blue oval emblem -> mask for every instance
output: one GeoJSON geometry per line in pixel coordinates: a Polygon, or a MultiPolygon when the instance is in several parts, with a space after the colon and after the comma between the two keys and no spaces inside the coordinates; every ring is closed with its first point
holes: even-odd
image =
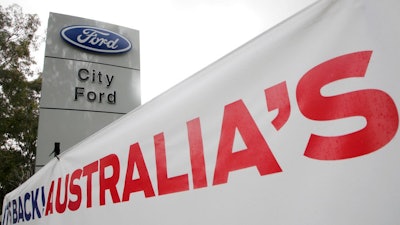
{"type": "Polygon", "coordinates": [[[132,45],[128,39],[114,32],[105,29],[88,26],[78,25],[66,27],[62,29],[60,34],[63,39],[68,43],[83,49],[95,52],[112,54],[119,53],[123,53],[129,51],[132,47],[132,45]]]}

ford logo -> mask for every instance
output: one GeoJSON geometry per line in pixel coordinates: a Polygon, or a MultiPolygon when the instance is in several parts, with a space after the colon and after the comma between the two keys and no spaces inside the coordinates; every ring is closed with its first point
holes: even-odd
{"type": "Polygon", "coordinates": [[[132,47],[132,45],[128,39],[114,32],[104,29],[88,26],[75,25],[77,26],[72,26],[66,27],[62,29],[60,34],[63,39],[68,43],[83,49],[95,52],[112,54],[119,53],[123,53],[129,51],[132,47]]]}

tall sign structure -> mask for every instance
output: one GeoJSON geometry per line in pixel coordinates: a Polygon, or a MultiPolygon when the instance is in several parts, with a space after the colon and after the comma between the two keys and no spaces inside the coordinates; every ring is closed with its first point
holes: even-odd
{"type": "Polygon", "coordinates": [[[42,86],[42,94],[40,102],[40,109],[37,156],[36,161],[36,172],[58,153],[55,147],[60,146],[62,152],[66,150],[141,104],[140,87],[140,56],[139,31],[107,23],[59,14],[50,13],[48,25],[42,86]]]}

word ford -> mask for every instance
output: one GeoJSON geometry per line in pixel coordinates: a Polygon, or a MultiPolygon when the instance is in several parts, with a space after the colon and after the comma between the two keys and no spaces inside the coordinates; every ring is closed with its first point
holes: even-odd
{"type": "Polygon", "coordinates": [[[108,49],[115,49],[119,46],[117,44],[119,40],[119,38],[117,38],[114,40],[108,40],[104,38],[100,37],[98,37],[98,34],[105,36],[109,36],[110,34],[105,32],[101,32],[93,29],[84,29],[81,35],[78,36],[77,39],[78,42],[84,44],[84,43],[88,43],[92,45],[96,45],[100,47],[104,45],[107,46],[108,49]]]}
{"type": "Polygon", "coordinates": [[[129,51],[132,47],[132,45],[128,39],[123,36],[111,31],[104,29],[93,27],[76,25],[78,26],[71,26],[63,28],[61,32],[61,35],[64,40],[70,44],[83,49],[95,52],[104,53],[110,53],[112,54],[117,53],[121,53],[129,51]]]}

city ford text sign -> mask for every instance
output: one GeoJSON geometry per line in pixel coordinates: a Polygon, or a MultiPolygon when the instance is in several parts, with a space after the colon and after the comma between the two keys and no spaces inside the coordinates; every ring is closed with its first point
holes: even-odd
{"type": "Polygon", "coordinates": [[[114,32],[104,29],[88,26],[75,25],[77,26],[70,26],[66,27],[61,30],[61,37],[67,42],[77,47],[94,52],[114,54],[117,53],[123,53],[129,51],[132,47],[132,45],[128,39],[114,32]]]}

